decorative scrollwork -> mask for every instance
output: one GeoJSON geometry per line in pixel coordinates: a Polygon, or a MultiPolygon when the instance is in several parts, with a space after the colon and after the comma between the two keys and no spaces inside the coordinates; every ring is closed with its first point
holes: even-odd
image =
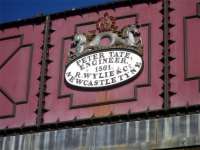
{"type": "Polygon", "coordinates": [[[137,52],[142,55],[143,53],[143,46],[142,41],[139,30],[137,26],[138,25],[131,25],[124,28],[120,31],[116,31],[117,27],[115,26],[115,22],[113,17],[108,16],[107,12],[105,15],[104,13],[104,18],[100,18],[97,23],[97,29],[99,32],[98,34],[94,35],[82,33],[79,33],[74,36],[75,51],[75,55],[71,50],[69,57],[69,60],[71,60],[78,56],[79,56],[84,53],[95,50],[100,50],[103,48],[111,48],[116,47],[133,49],[132,50],[137,52]],[[106,45],[101,45],[101,41],[104,37],[109,39],[109,43],[106,45]]]}

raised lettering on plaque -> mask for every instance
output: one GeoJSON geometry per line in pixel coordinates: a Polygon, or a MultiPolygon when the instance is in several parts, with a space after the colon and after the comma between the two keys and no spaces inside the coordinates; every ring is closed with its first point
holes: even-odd
{"type": "Polygon", "coordinates": [[[117,27],[115,25],[115,21],[114,17],[110,17],[106,12],[103,17],[98,20],[97,25],[98,34],[92,33],[87,33],[77,34],[74,36],[75,50],[69,50],[68,61],[65,71],[65,81],[68,86],[84,89],[100,89],[113,87],[119,86],[128,82],[134,79],[139,75],[142,70],[143,66],[143,58],[142,60],[143,50],[142,41],[140,35],[137,25],[131,25],[124,27],[121,31],[117,31],[117,27]],[[107,44],[102,44],[102,39],[107,39],[107,44]]]}

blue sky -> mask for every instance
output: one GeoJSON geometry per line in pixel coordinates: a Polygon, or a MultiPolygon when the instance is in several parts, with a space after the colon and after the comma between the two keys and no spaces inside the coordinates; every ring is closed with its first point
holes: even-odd
{"type": "Polygon", "coordinates": [[[80,8],[84,7],[89,6],[111,2],[113,0],[0,0],[0,23],[3,23],[13,21],[20,19],[23,19],[32,17],[42,13],[45,14],[49,14],[57,12],[60,12],[65,10],[69,10],[73,8],[80,8]]]}

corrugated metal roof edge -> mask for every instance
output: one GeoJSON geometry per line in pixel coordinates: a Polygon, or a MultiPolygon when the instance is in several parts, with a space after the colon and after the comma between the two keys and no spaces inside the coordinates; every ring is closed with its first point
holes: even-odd
{"type": "Polygon", "coordinates": [[[106,9],[107,8],[111,8],[116,9],[114,8],[124,5],[122,6],[126,6],[139,3],[153,3],[161,0],[117,0],[119,1],[115,1],[104,4],[87,7],[79,8],[76,9],[76,8],[73,9],[60,12],[47,15],[43,15],[35,17],[19,20],[9,22],[0,24],[0,30],[4,30],[6,28],[14,27],[18,27],[23,25],[32,24],[39,24],[45,20],[46,16],[51,16],[52,19],[58,19],[56,18],[66,17],[74,15],[81,14],[88,12],[106,9]]]}

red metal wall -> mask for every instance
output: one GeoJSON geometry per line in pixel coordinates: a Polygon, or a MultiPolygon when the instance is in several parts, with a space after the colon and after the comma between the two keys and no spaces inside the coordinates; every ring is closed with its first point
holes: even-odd
{"type": "MultiPolygon", "coordinates": [[[[196,105],[200,103],[200,75],[199,62],[200,50],[198,44],[199,40],[198,36],[200,32],[200,22],[199,18],[200,14],[200,5],[198,0],[171,0],[169,4],[169,39],[163,39],[163,1],[160,0],[153,3],[143,3],[126,6],[118,6],[117,8],[103,9],[85,13],[66,15],[66,17],[54,17],[51,21],[51,25],[50,30],[55,32],[49,34],[49,47],[48,60],[51,60],[47,67],[47,72],[48,80],[45,81],[46,93],[42,102],[43,110],[42,116],[43,123],[54,123],[58,121],[66,121],[108,116],[131,113],[138,113],[149,111],[162,110],[165,99],[163,95],[165,83],[163,78],[164,72],[164,67],[163,58],[164,60],[163,46],[164,40],[168,40],[169,46],[169,75],[169,102],[171,108],[185,106],[196,105]],[[116,18],[116,24],[120,29],[128,25],[137,23],[140,27],[140,31],[144,46],[144,69],[138,78],[122,86],[108,90],[96,91],[84,91],[71,89],[64,84],[64,70],[67,59],[67,54],[73,42],[73,37],[77,32],[86,33],[92,30],[96,29],[96,21],[106,13],[116,18]]],[[[39,83],[38,78],[42,69],[40,64],[41,60],[44,35],[44,24],[38,25],[26,25],[0,30],[0,124],[0,128],[9,128],[36,125],[38,97],[36,96],[39,92],[39,83]]]]}
{"type": "Polygon", "coordinates": [[[176,75],[171,81],[171,86],[172,90],[176,93],[171,99],[171,107],[188,106],[198,104],[200,104],[200,65],[199,67],[200,61],[199,57],[200,55],[200,48],[199,44],[200,40],[199,38],[200,32],[200,18],[199,20],[200,12],[200,5],[199,1],[195,0],[176,0],[171,2],[171,6],[176,9],[171,14],[171,22],[176,26],[171,29],[171,38],[176,42],[171,45],[171,56],[176,59],[170,64],[172,74],[176,75]]]}
{"type": "Polygon", "coordinates": [[[73,120],[74,118],[81,119],[86,118],[107,116],[110,115],[127,114],[129,111],[134,112],[139,112],[149,110],[162,109],[162,99],[159,95],[161,92],[162,84],[162,80],[159,78],[161,75],[162,64],[159,59],[161,59],[162,48],[159,44],[162,40],[162,30],[158,29],[161,24],[162,17],[159,12],[161,9],[161,2],[152,5],[144,4],[137,5],[130,7],[119,7],[114,10],[110,9],[106,10],[79,15],[72,16],[65,19],[64,18],[55,20],[52,23],[52,29],[56,31],[51,36],[51,44],[55,46],[50,49],[50,59],[54,61],[49,66],[48,75],[53,78],[47,82],[47,91],[51,94],[46,99],[46,107],[49,111],[43,115],[45,123],[54,122],[59,119],[60,121],[73,120]],[[116,18],[116,24],[119,28],[119,29],[128,25],[137,23],[141,26],[140,30],[144,45],[144,69],[141,75],[135,80],[123,86],[109,90],[88,92],[75,90],[66,87],[64,83],[64,69],[67,58],[67,53],[73,41],[71,38],[77,32],[87,32],[96,29],[96,21],[103,16],[106,11],[112,16],[116,18]]]}
{"type": "Polygon", "coordinates": [[[43,40],[43,36],[42,32],[44,25],[26,25],[28,26],[17,27],[6,29],[0,31],[0,127],[3,128],[7,127],[11,128],[24,126],[35,125],[36,119],[36,115],[34,112],[37,108],[37,93],[39,89],[39,83],[37,80],[40,74],[40,67],[39,63],[41,58],[41,47],[43,40]]]}

